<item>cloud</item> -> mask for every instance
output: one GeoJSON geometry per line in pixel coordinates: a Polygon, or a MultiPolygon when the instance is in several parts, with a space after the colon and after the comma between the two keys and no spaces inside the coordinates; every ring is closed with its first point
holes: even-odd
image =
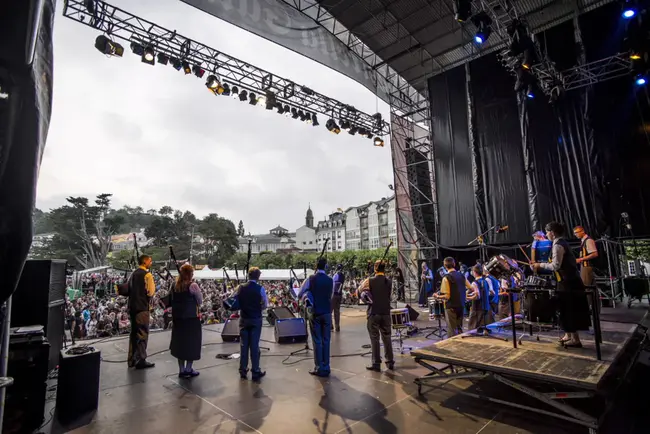
{"type": "MultiPolygon", "coordinates": [[[[54,112],[39,180],[37,205],[44,209],[62,205],[67,196],[113,193],[115,206],[127,205],[158,209],[164,205],[189,210],[200,216],[215,212],[237,222],[241,219],[250,232],[264,232],[278,224],[291,229],[301,226],[309,202],[317,220],[336,210],[378,199],[389,194],[387,185],[393,182],[389,147],[374,148],[371,140],[342,133],[336,137],[323,127],[327,119],[320,117],[320,126],[315,127],[228,97],[212,95],[205,89],[204,80],[176,71],[170,66],[147,66],[127,48],[123,58],[105,58],[93,47],[96,31],[59,15],[55,21],[55,40],[54,112]]],[[[116,0],[115,5],[246,61],[370,113],[379,110],[388,120],[388,108],[364,87],[329,69],[177,1],[165,0],[132,2],[116,0]]]]}

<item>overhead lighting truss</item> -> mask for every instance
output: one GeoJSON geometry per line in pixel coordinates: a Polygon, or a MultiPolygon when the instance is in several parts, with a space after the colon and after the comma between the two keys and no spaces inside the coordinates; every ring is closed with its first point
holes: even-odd
{"type": "Polygon", "coordinates": [[[390,134],[389,124],[381,118],[380,114],[368,114],[348,105],[238,59],[150,22],[100,0],[90,2],[93,7],[89,9],[87,0],[67,0],[64,7],[63,16],[98,30],[110,37],[146,46],[152,47],[157,54],[161,53],[169,59],[176,59],[189,64],[198,66],[209,73],[218,76],[221,80],[239,88],[260,95],[270,92],[274,92],[277,102],[289,105],[305,112],[316,113],[333,119],[345,119],[362,129],[370,131],[379,136],[386,136],[390,134]]]}

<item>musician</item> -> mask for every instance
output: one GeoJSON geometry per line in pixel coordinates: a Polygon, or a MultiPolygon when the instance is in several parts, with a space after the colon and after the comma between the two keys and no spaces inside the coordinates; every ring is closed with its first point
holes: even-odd
{"type": "Polygon", "coordinates": [[[513,289],[517,287],[517,279],[513,276],[500,280],[498,316],[498,319],[501,320],[511,315],[510,306],[510,297],[513,297],[514,313],[515,315],[520,313],[520,304],[519,294],[507,292],[508,289],[513,289]]]}
{"type": "Polygon", "coordinates": [[[250,355],[252,380],[257,381],[264,377],[266,372],[261,370],[260,365],[260,358],[261,354],[259,346],[262,328],[262,311],[268,307],[268,298],[264,287],[257,282],[261,276],[261,270],[257,267],[251,267],[248,272],[248,281],[237,288],[236,296],[239,302],[240,314],[240,351],[241,353],[239,370],[241,379],[247,379],[249,357],[250,355]]]}
{"type": "Polygon", "coordinates": [[[150,322],[150,302],[155,293],[155,285],[153,276],[149,270],[153,261],[150,255],[141,255],[138,259],[139,267],[133,273],[130,279],[129,286],[129,305],[131,328],[129,343],[128,359],[128,366],[138,369],[146,369],[154,367],[154,363],[146,361],[146,352],[148,341],[150,322]]]}
{"type": "Polygon", "coordinates": [[[302,299],[304,295],[310,294],[313,301],[313,318],[310,322],[310,326],[314,350],[314,356],[315,368],[308,373],[315,376],[324,377],[330,376],[330,350],[331,328],[331,302],[334,284],[333,279],[328,276],[325,271],[328,261],[324,258],[320,258],[317,263],[317,272],[304,282],[298,298],[302,299]]]}
{"type": "Polygon", "coordinates": [[[398,301],[405,302],[405,281],[403,273],[401,269],[402,268],[397,267],[396,269],[395,267],[394,277],[397,283],[397,297],[398,301]]]}
{"type": "Polygon", "coordinates": [[[551,254],[552,245],[552,241],[548,240],[545,235],[542,231],[537,231],[533,235],[534,240],[531,247],[531,256],[530,258],[532,262],[548,262],[551,254]]]}
{"type": "Polygon", "coordinates": [[[473,330],[493,322],[492,313],[490,302],[492,296],[494,296],[494,291],[490,288],[489,279],[484,277],[482,267],[476,264],[472,269],[472,273],[474,280],[471,284],[472,289],[467,291],[467,298],[471,303],[471,307],[469,317],[469,329],[473,330]]]}
{"type": "Polygon", "coordinates": [[[493,317],[495,317],[498,315],[499,301],[499,295],[501,287],[499,279],[496,278],[490,274],[483,267],[482,269],[484,273],[483,276],[487,283],[491,294],[490,301],[490,305],[493,317]]]}
{"type": "Polygon", "coordinates": [[[576,226],[573,230],[574,235],[581,240],[581,245],[579,257],[576,260],[577,264],[580,264],[580,275],[584,285],[589,286],[594,285],[595,276],[592,266],[592,261],[599,256],[595,241],[591,237],[586,234],[585,229],[581,226],[576,226]]]}
{"type": "Polygon", "coordinates": [[[578,330],[588,330],[590,323],[589,308],[582,280],[578,271],[576,259],[565,237],[565,230],[562,224],[554,221],[546,225],[547,238],[553,242],[550,263],[535,263],[531,265],[535,271],[542,269],[553,271],[557,280],[559,316],[560,325],[565,332],[565,336],[559,340],[567,347],[582,348],[578,330]]]}
{"type": "Polygon", "coordinates": [[[179,369],[179,378],[191,378],[199,375],[199,372],[193,369],[193,362],[201,359],[202,333],[201,322],[199,316],[199,309],[203,301],[203,296],[199,285],[193,281],[194,268],[188,262],[180,267],[180,272],[175,284],[171,291],[171,303],[172,309],[171,318],[173,322],[170,345],[171,356],[177,358],[179,369]]]}
{"type": "Polygon", "coordinates": [[[392,282],[385,275],[385,262],[381,260],[377,260],[374,266],[375,275],[361,283],[360,290],[362,296],[370,301],[367,312],[367,327],[371,343],[372,364],[366,367],[366,369],[379,372],[381,371],[381,367],[380,344],[379,339],[381,335],[384,348],[384,357],[388,369],[394,370],[394,359],[391,338],[391,300],[392,282]]]}
{"type": "Polygon", "coordinates": [[[433,292],[433,272],[429,268],[427,263],[423,261],[421,267],[422,269],[420,290],[418,303],[420,307],[427,307],[427,302],[428,298],[432,296],[433,292]]]}
{"type": "Polygon", "coordinates": [[[463,275],[455,269],[455,262],[454,258],[448,257],[444,259],[443,264],[447,272],[442,280],[440,293],[435,295],[435,298],[445,302],[445,314],[448,327],[447,336],[451,337],[462,332],[462,325],[464,308],[466,296],[466,290],[471,290],[472,288],[463,275]]]}
{"type": "Polygon", "coordinates": [[[333,282],[334,282],[331,307],[333,316],[333,323],[330,330],[335,330],[336,332],[340,332],[340,310],[342,298],[343,285],[345,281],[345,276],[343,272],[343,268],[342,264],[338,264],[336,270],[337,270],[333,278],[333,282]]]}

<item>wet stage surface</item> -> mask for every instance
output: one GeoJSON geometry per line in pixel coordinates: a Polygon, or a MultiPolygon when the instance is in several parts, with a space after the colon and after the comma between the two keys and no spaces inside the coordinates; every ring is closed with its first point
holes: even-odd
{"type": "MultiPolygon", "coordinates": [[[[396,371],[370,372],[364,368],[371,360],[362,346],[369,343],[365,322],[365,314],[360,309],[350,308],[342,310],[342,332],[332,334],[331,355],[350,355],[332,358],[332,376],[326,379],[314,377],[308,374],[313,365],[311,351],[307,357],[301,354],[285,359],[291,352],[303,348],[303,344],[288,345],[262,342],[262,367],[268,373],[259,384],[238,378],[238,359],[226,360],[216,358],[217,354],[239,353],[239,343],[221,343],[220,325],[204,326],[202,359],[193,365],[202,375],[192,379],[178,379],[176,360],[165,350],[169,347],[170,332],[151,333],[149,343],[150,361],[156,362],[156,368],[144,371],[129,370],[125,363],[109,363],[125,359],[128,342],[124,339],[101,342],[95,346],[102,351],[102,358],[99,410],[85,421],[86,426],[52,427],[52,432],[97,433],[261,433],[299,434],[318,433],[482,433],[486,434],[535,433],[582,433],[586,430],[564,422],[515,411],[494,404],[444,391],[436,391],[419,396],[413,380],[429,372],[415,363],[412,356],[396,353],[396,371]]],[[[423,339],[424,332],[418,336],[404,344],[424,348],[435,341],[423,339]]],[[[273,327],[263,327],[262,339],[273,341],[273,327]]],[[[418,322],[421,327],[435,325],[428,322],[418,322]]]]}

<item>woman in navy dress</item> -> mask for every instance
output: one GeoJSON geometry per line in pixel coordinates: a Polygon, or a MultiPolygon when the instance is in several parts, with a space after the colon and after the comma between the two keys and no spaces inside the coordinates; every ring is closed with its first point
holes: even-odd
{"type": "Polygon", "coordinates": [[[201,290],[197,283],[192,281],[194,269],[190,264],[184,264],[180,269],[180,274],[170,295],[172,310],[172,333],[170,345],[170,349],[172,356],[178,359],[179,377],[188,378],[198,376],[199,372],[192,368],[193,362],[201,358],[202,333],[199,310],[203,300],[201,290]]]}

